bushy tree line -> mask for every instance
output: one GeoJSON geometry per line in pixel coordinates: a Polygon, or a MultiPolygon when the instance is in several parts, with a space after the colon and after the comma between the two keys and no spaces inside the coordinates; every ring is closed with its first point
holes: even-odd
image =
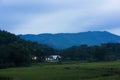
{"type": "Polygon", "coordinates": [[[62,55],[64,60],[79,60],[94,61],[110,61],[119,60],[120,58],[120,43],[108,43],[106,44],[102,44],[98,46],[86,46],[88,45],[74,46],[72,47],[61,51],[61,55],[62,55]]]}
{"type": "Polygon", "coordinates": [[[44,59],[45,55],[54,54],[55,52],[55,50],[54,49],[42,44],[41,45],[34,42],[26,41],[22,39],[21,39],[17,36],[8,32],[0,30],[0,68],[12,67],[13,65],[13,67],[20,66],[29,66],[32,62],[32,56],[37,56],[37,58],[38,56],[37,61],[41,62],[39,61],[43,61],[43,57],[44,59]]]}

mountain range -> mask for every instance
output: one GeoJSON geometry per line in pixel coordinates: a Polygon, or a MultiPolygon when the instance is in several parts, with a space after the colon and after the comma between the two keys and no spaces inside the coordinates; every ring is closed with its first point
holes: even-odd
{"type": "Polygon", "coordinates": [[[103,43],[119,43],[120,41],[120,36],[113,34],[109,32],[103,31],[88,31],[88,32],[72,33],[65,33],[51,34],[45,33],[47,34],[37,34],[39,35],[32,34],[18,35],[20,37],[26,40],[31,40],[29,41],[37,42],[41,44],[45,44],[56,49],[63,49],[68,48],[74,46],[78,46],[84,44],[86,44],[90,46],[95,45],[99,45],[103,43]]]}

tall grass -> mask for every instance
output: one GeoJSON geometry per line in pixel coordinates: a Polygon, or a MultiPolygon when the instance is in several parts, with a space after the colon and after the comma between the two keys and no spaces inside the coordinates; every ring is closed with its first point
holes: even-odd
{"type": "Polygon", "coordinates": [[[10,77],[14,80],[120,80],[120,61],[115,61],[117,62],[107,62],[91,63],[83,63],[77,62],[66,64],[68,63],[54,64],[42,64],[29,67],[14,68],[6,69],[1,69],[0,71],[0,75],[3,76],[10,77]]]}

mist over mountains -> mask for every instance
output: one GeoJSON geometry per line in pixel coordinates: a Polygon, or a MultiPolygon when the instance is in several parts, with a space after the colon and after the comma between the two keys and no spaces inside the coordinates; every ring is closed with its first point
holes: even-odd
{"type": "Polygon", "coordinates": [[[119,43],[120,41],[120,36],[104,31],[88,31],[88,32],[72,33],[66,33],[50,34],[40,34],[36,35],[32,34],[21,35],[17,35],[26,40],[34,41],[32,42],[37,42],[41,44],[45,44],[56,49],[62,49],[67,48],[73,46],[78,46],[84,44],[90,45],[90,46],[94,45],[98,45],[104,43],[119,43]]]}

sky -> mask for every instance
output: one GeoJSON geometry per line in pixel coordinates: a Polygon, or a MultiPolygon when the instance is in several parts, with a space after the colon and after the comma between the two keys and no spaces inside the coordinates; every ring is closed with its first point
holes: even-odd
{"type": "Polygon", "coordinates": [[[108,31],[115,34],[120,35],[120,0],[0,0],[0,29],[9,31],[10,32],[16,34],[31,34],[50,33],[75,33],[89,31],[108,31]]]}

